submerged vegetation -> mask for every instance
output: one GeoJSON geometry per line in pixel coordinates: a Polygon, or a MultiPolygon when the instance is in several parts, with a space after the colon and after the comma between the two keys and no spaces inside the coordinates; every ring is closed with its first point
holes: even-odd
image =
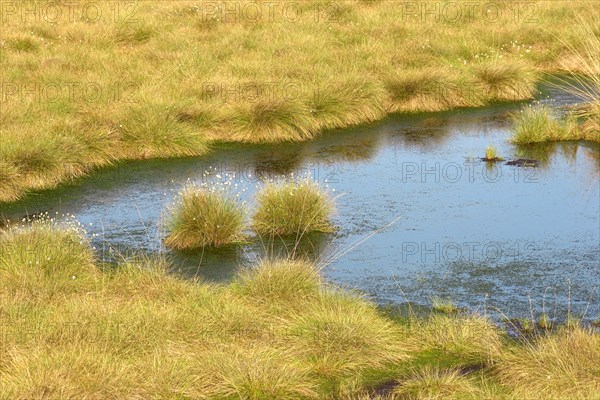
{"type": "MultiPolygon", "coordinates": [[[[223,2],[176,1],[134,2],[123,8],[100,2],[91,7],[60,2],[13,2],[6,14],[0,52],[3,68],[0,162],[0,201],[14,201],[29,191],[53,187],[88,173],[94,168],[125,159],[202,155],[216,141],[269,142],[310,139],[324,130],[377,120],[392,112],[437,111],[531,98],[542,73],[568,71],[589,75],[585,62],[593,55],[575,30],[581,19],[594,28],[595,2],[536,2],[535,10],[516,10],[524,4],[500,3],[492,18],[484,4],[458,3],[459,16],[440,6],[438,16],[418,9],[426,4],[360,0],[296,2],[293,9],[255,1],[223,2]],[[46,13],[58,19],[40,18],[46,13]],[[573,52],[583,55],[574,61],[573,52]],[[89,8],[99,12],[87,15],[89,8]]],[[[587,118],[587,128],[597,127],[598,119],[587,118]]],[[[597,117],[597,106],[588,109],[597,117]]],[[[596,29],[587,33],[597,37],[596,29]]]]}
{"type": "Polygon", "coordinates": [[[485,157],[482,159],[485,161],[492,161],[490,162],[499,161],[503,161],[503,158],[498,155],[496,147],[492,146],[487,146],[485,152],[485,157]]]}
{"type": "Polygon", "coordinates": [[[243,271],[232,283],[219,285],[184,280],[170,273],[165,259],[147,259],[125,262],[113,268],[102,268],[94,259],[93,252],[81,231],[44,221],[0,231],[0,298],[3,310],[0,355],[0,397],[15,399],[48,398],[103,398],[304,399],[330,398],[441,399],[595,399],[600,396],[599,368],[600,334],[577,325],[545,334],[528,342],[514,341],[483,317],[463,314],[451,315],[434,314],[421,318],[384,313],[365,298],[324,284],[317,267],[306,261],[272,260],[243,271]]]}
{"type": "Polygon", "coordinates": [[[437,297],[433,299],[432,304],[433,302],[432,308],[435,312],[436,311],[449,314],[458,312],[458,308],[455,303],[450,300],[437,297]]]}
{"type": "Polygon", "coordinates": [[[334,209],[333,201],[328,194],[315,183],[307,180],[299,182],[282,182],[278,183],[266,182],[257,195],[257,209],[252,219],[252,224],[255,231],[261,235],[279,236],[294,235],[301,237],[306,233],[315,232],[333,232],[333,226],[330,220],[334,209]]]}
{"type": "Polygon", "coordinates": [[[244,238],[244,232],[245,212],[243,206],[238,204],[235,200],[230,198],[223,192],[190,187],[182,191],[176,203],[172,208],[167,224],[169,233],[164,243],[170,247],[181,250],[208,247],[215,247],[242,242],[244,238]]]}

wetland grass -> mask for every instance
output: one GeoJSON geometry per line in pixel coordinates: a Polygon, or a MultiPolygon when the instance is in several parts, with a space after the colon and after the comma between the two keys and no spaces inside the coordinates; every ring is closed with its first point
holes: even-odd
{"type": "Polygon", "coordinates": [[[171,208],[171,213],[168,217],[167,225],[169,233],[165,240],[165,244],[169,247],[179,250],[195,249],[207,247],[219,247],[225,245],[244,242],[245,216],[244,208],[223,192],[196,188],[187,188],[181,192],[179,198],[171,208]]]}
{"type": "Polygon", "coordinates": [[[485,152],[485,157],[481,160],[490,162],[503,161],[504,159],[498,155],[496,147],[492,146],[487,146],[485,152]]]}
{"type": "Polygon", "coordinates": [[[481,394],[479,388],[472,382],[471,378],[467,377],[457,369],[444,369],[433,367],[425,367],[399,381],[397,386],[394,390],[391,399],[421,400],[426,399],[445,399],[449,400],[470,399],[475,400],[481,394]]]}
{"type": "Polygon", "coordinates": [[[549,335],[542,335],[536,339],[521,346],[510,347],[504,350],[497,359],[496,369],[502,383],[511,386],[518,398],[530,400],[541,398],[553,400],[564,399],[589,399],[600,398],[600,362],[600,336],[598,332],[579,326],[571,328],[562,328],[556,333],[549,335]]]}
{"type": "Polygon", "coordinates": [[[433,302],[432,309],[435,311],[448,314],[452,314],[457,312],[458,308],[455,303],[450,300],[437,297],[433,299],[432,304],[433,302]]]}
{"type": "Polygon", "coordinates": [[[526,107],[519,112],[513,115],[513,127],[514,133],[511,141],[516,144],[520,145],[524,145],[554,141],[584,140],[588,138],[579,127],[577,120],[571,115],[564,119],[559,119],[553,110],[546,106],[541,106],[537,107],[526,107]]]}
{"type": "MultiPolygon", "coordinates": [[[[311,2],[299,4],[297,18],[292,21],[283,13],[265,14],[269,7],[243,0],[238,10],[260,9],[262,18],[250,21],[242,15],[210,15],[195,1],[136,2],[135,21],[115,23],[112,9],[101,10],[100,20],[84,25],[76,18],[49,26],[42,21],[23,22],[17,15],[27,15],[28,2],[15,3],[15,14],[6,20],[6,34],[0,48],[7,85],[0,119],[3,127],[0,145],[0,201],[13,201],[32,190],[49,189],[119,160],[203,155],[216,142],[275,142],[312,139],[324,129],[340,128],[381,119],[393,112],[439,111],[531,98],[541,73],[565,71],[565,62],[574,60],[573,52],[599,54],[586,41],[578,40],[574,32],[581,19],[591,27],[596,6],[593,2],[539,2],[536,30],[507,11],[499,13],[492,28],[487,14],[475,12],[472,21],[424,24],[389,1],[328,3],[335,21],[324,21],[321,9],[311,2]]],[[[598,107],[590,105],[582,131],[598,131],[598,107]]],[[[572,72],[588,76],[591,70],[582,62],[567,64],[572,72]]],[[[72,15],[70,4],[52,4],[58,16],[72,15]]]]}
{"type": "Polygon", "coordinates": [[[334,228],[331,222],[331,216],[334,210],[333,201],[328,194],[315,183],[307,181],[299,182],[266,182],[256,196],[257,209],[252,218],[252,226],[258,234],[266,236],[287,236],[294,235],[300,237],[309,232],[332,232],[334,228]]]}
{"type": "Polygon", "coordinates": [[[91,249],[75,231],[36,226],[2,232],[0,243],[1,300],[6,313],[0,368],[0,397],[18,399],[41,398],[178,398],[310,399],[331,396],[350,381],[396,360],[408,359],[400,329],[378,311],[375,305],[361,298],[324,285],[314,267],[306,263],[285,260],[257,266],[229,285],[216,285],[184,280],[170,273],[164,260],[147,259],[123,263],[117,267],[103,270],[95,266],[91,249]]]}
{"type": "Polygon", "coordinates": [[[573,110],[573,115],[580,123],[581,136],[586,140],[600,142],[600,39],[597,29],[597,25],[579,17],[576,31],[570,41],[561,36],[561,41],[565,44],[571,56],[568,60],[563,60],[562,68],[570,74],[570,78],[557,77],[554,85],[576,96],[584,102],[573,110]]]}
{"type": "Polygon", "coordinates": [[[538,399],[596,399],[600,393],[599,381],[600,335],[595,331],[576,326],[547,332],[526,342],[512,340],[485,318],[463,314],[395,319],[358,294],[326,285],[314,264],[296,260],[269,260],[243,271],[231,284],[215,284],[185,280],[170,272],[170,265],[162,258],[141,258],[123,262],[111,268],[100,267],[80,227],[60,225],[48,220],[11,227],[0,232],[0,298],[3,308],[3,344],[0,348],[0,397],[15,399],[48,398],[97,398],[302,399],[338,398],[343,399],[538,399]],[[391,386],[388,393],[372,394],[381,385],[391,386]]]}

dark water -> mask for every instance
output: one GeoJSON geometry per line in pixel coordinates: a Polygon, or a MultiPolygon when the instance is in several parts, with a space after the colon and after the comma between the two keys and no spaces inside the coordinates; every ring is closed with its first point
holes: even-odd
{"type": "MultiPolygon", "coordinates": [[[[338,196],[335,222],[339,228],[335,235],[314,235],[304,238],[294,252],[293,239],[286,245],[256,240],[244,246],[204,252],[170,254],[179,272],[216,281],[228,281],[237,268],[267,254],[278,255],[293,252],[330,262],[323,272],[333,282],[365,292],[379,302],[429,304],[433,297],[449,298],[463,308],[497,310],[513,317],[539,313],[544,303],[547,313],[564,315],[569,306],[572,312],[593,320],[600,316],[600,178],[599,149],[596,145],[569,143],[521,148],[509,144],[510,124],[506,116],[518,107],[505,105],[485,109],[389,118],[372,125],[330,133],[309,143],[256,146],[222,145],[206,157],[122,163],[116,167],[104,169],[73,185],[33,195],[20,203],[0,206],[4,216],[12,219],[41,212],[71,214],[86,227],[101,257],[110,258],[116,253],[165,251],[161,244],[163,212],[184,184],[223,181],[226,175],[242,192],[241,197],[251,203],[259,179],[291,174],[309,176],[338,196]],[[503,163],[489,164],[479,161],[488,145],[496,146],[500,155],[508,160],[522,157],[540,160],[540,168],[513,167],[503,163]],[[350,250],[359,241],[398,218],[396,222],[350,250]]],[[[567,103],[569,99],[552,92],[550,102],[567,103]]]]}

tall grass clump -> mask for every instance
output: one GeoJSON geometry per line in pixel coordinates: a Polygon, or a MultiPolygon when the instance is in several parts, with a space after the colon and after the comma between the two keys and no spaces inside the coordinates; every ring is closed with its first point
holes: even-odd
{"type": "Polygon", "coordinates": [[[555,85],[585,101],[572,112],[581,122],[580,128],[585,139],[600,143],[600,38],[597,28],[591,23],[578,16],[578,24],[574,38],[569,41],[561,40],[569,53],[568,61],[562,61],[562,68],[570,73],[569,80],[559,76],[555,85]]]}
{"type": "Polygon", "coordinates": [[[539,143],[551,141],[576,140],[585,139],[585,136],[583,136],[576,120],[571,115],[564,120],[560,120],[549,107],[543,106],[537,107],[527,107],[519,112],[514,114],[512,118],[514,132],[511,141],[516,144],[526,144],[539,143]]]}
{"type": "Polygon", "coordinates": [[[533,97],[536,87],[537,79],[534,68],[518,60],[502,61],[498,59],[474,65],[473,71],[481,87],[483,92],[490,101],[514,101],[527,99],[533,97]]]}
{"type": "Polygon", "coordinates": [[[391,112],[429,112],[442,111],[457,107],[482,105],[483,103],[474,97],[474,92],[471,85],[466,82],[462,82],[454,73],[440,68],[415,71],[406,71],[398,72],[387,79],[386,86],[388,94],[388,107],[391,112]]]}
{"type": "Polygon", "coordinates": [[[448,369],[446,370],[434,367],[424,367],[423,369],[417,370],[411,375],[404,379],[400,380],[398,386],[394,389],[392,399],[417,400],[433,399],[446,400],[474,400],[481,397],[476,396],[481,394],[479,388],[468,378],[455,369],[448,369]]]}
{"type": "Polygon", "coordinates": [[[458,312],[458,307],[452,300],[435,297],[432,301],[432,310],[442,313],[451,314],[458,312]]]}
{"type": "Polygon", "coordinates": [[[415,320],[411,327],[411,331],[418,347],[423,351],[438,352],[454,358],[468,364],[479,363],[487,363],[500,353],[502,348],[502,338],[500,332],[488,319],[479,316],[453,315],[455,316],[434,314],[428,318],[420,320],[415,320]]]}
{"type": "Polygon", "coordinates": [[[290,305],[302,303],[314,298],[320,293],[323,282],[317,269],[313,264],[306,261],[291,260],[264,261],[257,267],[244,270],[240,272],[238,280],[234,286],[239,294],[250,297],[265,304],[283,304],[290,305]]]}
{"type": "Polygon", "coordinates": [[[361,79],[352,78],[340,83],[333,83],[318,87],[308,101],[311,115],[315,118],[320,129],[328,129],[344,127],[377,120],[385,116],[386,110],[383,103],[384,95],[384,87],[361,79]]]}
{"type": "Polygon", "coordinates": [[[8,163],[0,161],[0,202],[5,202],[14,201],[18,199],[21,192],[21,188],[18,182],[20,177],[18,169],[12,165],[8,163]]]}
{"type": "Polygon", "coordinates": [[[179,198],[172,207],[171,213],[167,222],[169,233],[165,240],[165,244],[169,247],[180,250],[210,247],[215,247],[242,242],[244,238],[244,227],[245,213],[244,208],[234,200],[230,198],[223,192],[191,187],[181,192],[179,198]]]}
{"type": "Polygon", "coordinates": [[[203,134],[190,124],[184,122],[176,112],[172,104],[153,103],[144,98],[143,104],[132,108],[125,113],[119,122],[117,130],[120,136],[124,153],[127,158],[181,157],[200,155],[207,152],[207,146],[203,134]]]}
{"type": "Polygon", "coordinates": [[[81,228],[74,223],[58,223],[44,215],[39,220],[24,223],[10,227],[6,230],[0,232],[0,275],[5,293],[11,293],[15,296],[23,296],[30,299],[52,297],[58,295],[65,291],[77,290],[94,278],[95,270],[93,252],[81,228]]]}
{"type": "Polygon", "coordinates": [[[305,140],[313,138],[316,132],[316,122],[309,111],[308,107],[298,101],[278,98],[266,98],[245,104],[237,105],[233,107],[228,116],[230,123],[227,134],[236,140],[246,142],[256,143],[305,140]]]}
{"type": "Polygon", "coordinates": [[[297,360],[294,353],[283,349],[268,348],[269,346],[260,345],[253,347],[249,346],[245,348],[231,345],[229,349],[208,351],[208,355],[205,359],[207,363],[206,374],[204,375],[206,387],[201,391],[209,398],[230,399],[267,400],[280,400],[313,399],[318,398],[316,390],[318,382],[311,376],[312,371],[308,365],[297,360]]]}
{"type": "Polygon", "coordinates": [[[300,182],[283,182],[277,183],[267,182],[256,196],[257,208],[252,221],[254,230],[261,235],[279,236],[292,235],[300,236],[310,232],[333,232],[333,226],[330,219],[334,209],[333,199],[315,183],[308,181],[300,182]]]}
{"type": "Polygon", "coordinates": [[[511,349],[507,349],[499,355],[496,368],[502,383],[511,386],[520,399],[532,400],[542,398],[552,400],[567,399],[600,399],[600,334],[589,329],[578,327],[564,328],[555,334],[541,336],[523,347],[517,346],[511,349]]]}
{"type": "Polygon", "coordinates": [[[405,361],[410,358],[407,351],[409,347],[401,329],[390,320],[384,319],[373,304],[357,296],[340,291],[327,290],[313,303],[305,303],[304,312],[289,315],[289,325],[287,333],[291,340],[290,345],[301,359],[311,363],[314,372],[322,379],[343,388],[351,384],[353,379],[370,370],[385,369],[388,365],[405,361]]]}

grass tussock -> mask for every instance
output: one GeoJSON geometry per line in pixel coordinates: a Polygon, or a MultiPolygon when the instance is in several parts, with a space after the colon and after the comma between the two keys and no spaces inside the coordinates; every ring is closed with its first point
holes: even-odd
{"type": "Polygon", "coordinates": [[[484,363],[488,362],[501,352],[502,346],[501,333],[490,321],[482,317],[474,316],[455,315],[453,316],[435,314],[424,320],[417,321],[413,328],[419,348],[423,351],[440,352],[459,360],[470,363],[484,363]]]}
{"type": "Polygon", "coordinates": [[[288,182],[277,183],[267,182],[257,195],[257,209],[253,217],[252,225],[255,231],[261,235],[279,236],[292,235],[300,236],[310,232],[333,232],[333,226],[330,219],[334,209],[333,200],[315,183],[308,181],[288,182]]]}
{"type": "Polygon", "coordinates": [[[496,60],[479,64],[473,67],[476,78],[478,79],[486,98],[492,101],[517,101],[531,98],[535,92],[537,79],[534,70],[531,66],[516,60],[505,61],[496,60]]]}
{"type": "MultiPolygon", "coordinates": [[[[597,45],[574,34],[576,27],[586,24],[594,28],[595,3],[544,2],[537,5],[535,26],[504,7],[491,24],[483,9],[464,14],[450,24],[407,7],[397,7],[393,2],[352,0],[344,3],[299,4],[293,18],[282,8],[275,11],[263,4],[244,0],[232,9],[207,6],[191,0],[163,1],[140,3],[116,16],[108,3],[97,4],[98,20],[81,24],[80,11],[61,1],[52,6],[60,20],[50,25],[32,16],[29,2],[17,2],[6,22],[0,53],[3,63],[3,102],[0,164],[18,177],[18,184],[0,182],[0,201],[13,200],[32,190],[51,188],[117,160],[200,155],[216,141],[269,142],[311,139],[324,130],[377,120],[392,112],[440,111],[531,97],[540,73],[572,70],[581,75],[590,75],[590,66],[597,67],[597,45]],[[61,130],[64,120],[75,129],[61,130]]],[[[597,129],[597,118],[584,128],[597,129]]],[[[582,36],[597,39],[596,30],[582,36]]]]}
{"type": "Polygon", "coordinates": [[[231,139],[240,141],[257,143],[266,142],[273,142],[289,140],[296,141],[306,140],[314,137],[316,122],[305,105],[296,101],[276,98],[278,99],[263,99],[246,104],[235,106],[229,117],[231,124],[231,139]]]}
{"type": "Polygon", "coordinates": [[[557,78],[556,86],[571,93],[584,101],[574,113],[581,123],[580,128],[583,137],[589,140],[600,142],[600,36],[597,30],[597,24],[585,20],[579,15],[579,22],[573,38],[568,40],[561,36],[561,40],[568,50],[568,56],[563,59],[561,64],[564,70],[570,73],[570,79],[557,78]]]}
{"type": "Polygon", "coordinates": [[[427,367],[415,372],[405,379],[399,382],[398,386],[394,389],[392,398],[400,400],[473,400],[478,399],[479,390],[472,382],[457,370],[451,369],[445,370],[433,367],[427,367]]]}
{"type": "Polygon", "coordinates": [[[18,200],[21,190],[19,182],[20,177],[17,168],[12,165],[5,162],[0,162],[0,202],[8,202],[18,200]]]}
{"type": "Polygon", "coordinates": [[[571,329],[564,329],[555,334],[541,337],[523,348],[519,347],[503,352],[498,359],[497,369],[502,382],[513,387],[520,399],[591,399],[600,398],[600,362],[600,335],[596,332],[578,326],[571,329]]]}
{"type": "Polygon", "coordinates": [[[313,363],[315,373],[327,381],[337,382],[343,387],[351,383],[352,379],[372,369],[384,369],[387,364],[400,362],[409,358],[407,351],[410,347],[402,335],[402,330],[388,321],[382,323],[379,312],[374,306],[357,297],[340,292],[327,292],[310,309],[310,313],[297,314],[290,320],[289,333],[292,340],[291,345],[299,355],[313,363]],[[352,308],[352,313],[344,312],[352,308]]]}
{"type": "Polygon", "coordinates": [[[600,142],[600,98],[596,98],[594,101],[581,106],[572,113],[580,123],[579,129],[580,129],[585,140],[588,140],[596,142],[600,142]]]}
{"type": "Polygon", "coordinates": [[[538,107],[527,107],[513,115],[513,127],[514,133],[511,142],[523,145],[553,141],[586,140],[596,140],[588,135],[587,132],[581,129],[577,120],[572,114],[561,121],[550,108],[543,106],[538,107]]]}
{"type": "Polygon", "coordinates": [[[6,295],[30,301],[34,299],[61,296],[83,289],[95,279],[94,255],[89,245],[76,228],[72,227],[65,228],[47,219],[33,222],[30,226],[19,226],[6,231],[0,231],[0,277],[5,284],[5,290],[13,290],[2,294],[0,298],[6,295]]]}
{"type": "Polygon", "coordinates": [[[174,111],[173,106],[166,104],[154,104],[143,99],[145,105],[132,108],[119,125],[117,130],[126,158],[148,158],[193,156],[207,153],[207,146],[203,135],[191,125],[181,121],[179,115],[174,111]]]}
{"type": "Polygon", "coordinates": [[[483,160],[488,161],[503,161],[503,158],[499,156],[496,147],[492,146],[487,146],[485,150],[485,156],[483,160]]]}
{"type": "Polygon", "coordinates": [[[355,78],[344,82],[335,82],[319,86],[308,100],[308,104],[310,112],[320,129],[331,129],[379,120],[386,115],[386,109],[383,103],[384,90],[381,85],[355,78]]]}
{"type": "Polygon", "coordinates": [[[169,233],[165,240],[165,244],[172,248],[180,250],[208,247],[215,247],[242,242],[244,238],[244,228],[245,212],[242,206],[222,192],[193,188],[188,188],[181,193],[179,198],[173,206],[167,221],[169,233]]]}
{"type": "Polygon", "coordinates": [[[286,260],[282,261],[264,261],[257,269],[248,269],[241,272],[235,287],[238,293],[267,304],[281,304],[292,305],[298,301],[302,303],[308,300],[313,299],[318,295],[323,284],[319,273],[315,266],[309,262],[297,260],[286,260]]]}
{"type": "Polygon", "coordinates": [[[448,299],[444,299],[437,297],[432,300],[432,309],[435,311],[448,314],[452,314],[457,312],[458,308],[456,304],[452,301],[448,299]]]}
{"type": "Polygon", "coordinates": [[[397,71],[386,81],[386,87],[388,94],[388,109],[392,112],[430,112],[443,111],[463,107],[473,107],[485,104],[485,100],[481,95],[472,76],[466,73],[462,73],[437,67],[421,70],[397,71]]]}

